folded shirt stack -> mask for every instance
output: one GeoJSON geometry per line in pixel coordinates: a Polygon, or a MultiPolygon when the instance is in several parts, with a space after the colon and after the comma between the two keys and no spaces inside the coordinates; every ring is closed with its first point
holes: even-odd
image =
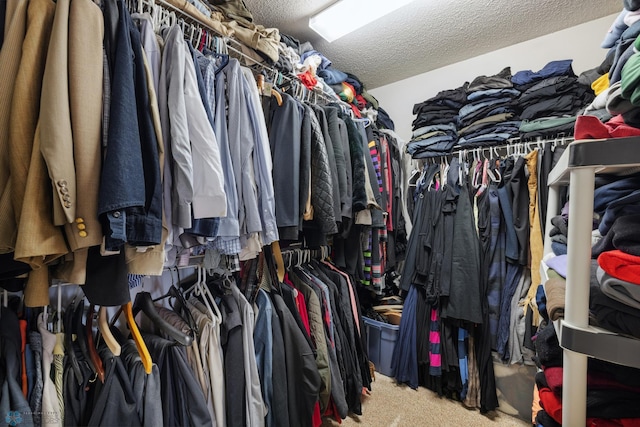
{"type": "Polygon", "coordinates": [[[526,70],[517,73],[511,78],[515,88],[523,92],[518,100],[521,111],[522,124],[520,128],[521,138],[527,139],[556,136],[560,134],[572,134],[575,117],[580,110],[588,106],[594,100],[595,95],[591,87],[580,82],[572,68],[572,60],[551,61],[537,72],[526,70]]]}
{"type": "Polygon", "coordinates": [[[534,140],[538,138],[546,138],[555,137],[561,135],[573,135],[576,118],[574,114],[569,116],[546,117],[530,120],[522,120],[519,130],[521,139],[526,140],[534,140]]]}
{"type": "MultiPolygon", "coordinates": [[[[617,216],[600,241],[592,247],[592,256],[597,258],[598,267],[596,273],[596,283],[591,283],[590,307],[599,325],[608,329],[640,338],[640,214],[623,215],[617,216]]],[[[632,187],[637,184],[637,178],[632,177],[617,181],[617,187],[611,187],[606,199],[600,197],[596,202],[596,208],[602,210],[604,205],[608,207],[621,199],[629,198],[629,194],[634,194],[632,187]]]]}
{"type": "Polygon", "coordinates": [[[567,253],[568,224],[568,216],[564,215],[559,215],[552,218],[551,223],[554,227],[549,231],[549,235],[551,238],[551,244],[552,250],[555,255],[563,255],[567,253]]]}
{"type": "Polygon", "coordinates": [[[510,67],[506,67],[498,74],[491,76],[479,76],[470,83],[467,88],[467,104],[460,109],[459,116],[458,147],[463,148],[471,148],[505,144],[504,143],[510,138],[518,135],[520,123],[517,108],[517,99],[521,92],[514,88],[511,79],[510,67]]]}
{"type": "Polygon", "coordinates": [[[456,89],[440,91],[436,96],[414,106],[413,113],[416,117],[412,124],[413,128],[412,138],[407,145],[407,152],[415,159],[419,159],[442,156],[450,153],[458,138],[457,129],[459,109],[466,103],[466,91],[464,86],[456,89]]]}

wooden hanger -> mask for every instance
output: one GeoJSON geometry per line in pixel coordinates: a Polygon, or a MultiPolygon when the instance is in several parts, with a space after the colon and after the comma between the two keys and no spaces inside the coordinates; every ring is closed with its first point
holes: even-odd
{"type": "MultiPolygon", "coordinates": [[[[256,80],[260,95],[264,93],[265,78],[263,74],[258,74],[256,80]]],[[[271,94],[276,100],[279,106],[282,106],[283,102],[282,96],[281,95],[277,90],[272,87],[270,93],[271,91],[271,94]]]]}
{"type": "Polygon", "coordinates": [[[98,311],[98,328],[100,332],[101,337],[114,356],[119,356],[121,353],[121,346],[113,335],[110,329],[107,316],[107,307],[101,306],[98,311]]]}
{"type": "Polygon", "coordinates": [[[86,328],[87,343],[89,350],[89,354],[93,363],[95,367],[98,378],[104,384],[105,376],[105,372],[102,360],[99,356],[97,352],[96,346],[93,339],[93,327],[94,305],[89,303],[89,307],[87,315],[86,328]]]}

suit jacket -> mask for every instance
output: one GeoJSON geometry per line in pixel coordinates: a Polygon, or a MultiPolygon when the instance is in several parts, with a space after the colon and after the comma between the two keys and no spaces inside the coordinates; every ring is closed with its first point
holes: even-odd
{"type": "Polygon", "coordinates": [[[76,172],[73,160],[73,138],[71,126],[71,117],[69,101],[69,53],[68,49],[70,0],[62,0],[56,4],[54,23],[48,50],[45,72],[43,79],[42,96],[40,108],[40,126],[41,152],[46,162],[53,187],[53,221],[55,225],[62,225],[73,222],[76,217],[77,193],[76,186],[76,172]]]}
{"type": "Polygon", "coordinates": [[[40,105],[40,149],[47,165],[54,191],[53,206],[53,221],[55,225],[63,225],[74,221],[77,199],[75,173],[75,165],[73,161],[73,140],[71,128],[71,114],[69,106],[69,81],[68,76],[69,54],[69,14],[70,0],[62,0],[56,4],[56,10],[47,57],[47,62],[42,84],[42,99],[40,105]]]}
{"type": "MultiPolygon", "coordinates": [[[[104,21],[100,8],[90,0],[73,0],[71,4],[69,14],[68,60],[69,104],[71,130],[73,141],[72,157],[67,157],[69,153],[63,150],[56,150],[49,159],[49,163],[54,162],[64,165],[71,163],[75,168],[76,186],[76,196],[75,203],[70,195],[70,203],[75,205],[75,217],[72,222],[65,221],[64,230],[70,248],[74,253],[72,262],[68,263],[61,277],[69,282],[81,284],[85,283],[88,247],[99,245],[104,237],[97,212],[101,164],[101,133],[103,78],[103,58],[102,43],[104,31],[104,21]]],[[[48,173],[56,172],[50,168],[48,173]]],[[[64,100],[53,100],[59,103],[64,100]]]]}
{"type": "Polygon", "coordinates": [[[6,11],[6,21],[4,42],[0,51],[0,98],[0,252],[5,253],[11,252],[14,248],[16,227],[13,210],[11,205],[9,157],[8,153],[9,127],[14,86],[22,55],[22,46],[26,31],[27,1],[8,0],[6,11]]]}
{"type": "Polygon", "coordinates": [[[47,54],[44,48],[48,43],[56,4],[49,0],[36,0],[28,3],[28,25],[26,34],[22,47],[23,52],[18,73],[15,82],[9,128],[9,142],[8,146],[11,181],[10,193],[16,224],[20,225],[20,220],[32,154],[33,144],[39,112],[39,104],[43,73],[47,54]]]}
{"type": "Polygon", "coordinates": [[[102,242],[102,229],[98,219],[97,211],[101,158],[101,136],[103,65],[102,43],[104,31],[104,22],[100,8],[90,0],[75,0],[71,2],[69,22],[69,68],[68,72],[70,108],[73,142],[73,156],[69,159],[60,159],[63,165],[70,161],[75,164],[77,194],[75,207],[77,215],[72,219],[75,224],[67,224],[65,231],[72,250],[98,245],[102,242]],[[78,227],[82,223],[86,227],[78,227]]]}
{"type": "Polygon", "coordinates": [[[42,53],[49,42],[49,31],[52,29],[56,7],[52,0],[35,0],[29,3],[28,12],[27,31],[23,47],[23,55],[20,67],[20,75],[16,80],[16,87],[12,104],[10,149],[12,156],[12,179],[16,180],[12,185],[12,196],[17,232],[15,244],[15,259],[30,264],[32,268],[41,270],[31,273],[25,291],[25,303],[32,306],[48,305],[48,290],[49,278],[46,264],[69,252],[61,230],[51,222],[49,181],[46,166],[40,152],[39,113],[37,106],[40,100],[40,87],[44,73],[45,61],[42,53]],[[33,144],[25,143],[23,138],[30,138],[33,144]],[[21,186],[17,180],[23,180],[21,186]]]}

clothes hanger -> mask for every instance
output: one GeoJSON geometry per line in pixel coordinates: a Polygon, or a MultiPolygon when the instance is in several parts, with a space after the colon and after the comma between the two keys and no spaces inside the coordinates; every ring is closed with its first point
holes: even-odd
{"type": "Polygon", "coordinates": [[[172,325],[160,316],[157,311],[150,293],[145,291],[137,293],[132,308],[132,313],[133,317],[141,311],[158,327],[165,333],[180,345],[189,346],[193,343],[193,337],[181,331],[172,325]]]}
{"type": "Polygon", "coordinates": [[[211,308],[213,309],[213,313],[217,319],[222,319],[222,315],[216,302],[214,297],[211,293],[209,288],[204,284],[203,283],[203,288],[205,295],[206,298],[208,298],[211,308]]]}
{"type": "Polygon", "coordinates": [[[196,336],[198,336],[198,329],[195,320],[187,307],[187,302],[184,296],[174,284],[172,284],[167,293],[161,297],[153,299],[153,302],[168,298],[173,298],[173,301],[170,300],[170,305],[174,312],[186,323],[196,336]]]}
{"type": "Polygon", "coordinates": [[[475,167],[473,168],[472,179],[472,186],[478,190],[480,189],[482,182],[481,184],[481,179],[482,161],[478,160],[475,162],[475,167]]]}
{"type": "Polygon", "coordinates": [[[203,49],[205,45],[206,39],[206,32],[202,28],[198,26],[197,28],[198,32],[196,37],[194,41],[194,49],[200,52],[202,52],[203,49]]]}
{"type": "Polygon", "coordinates": [[[492,181],[496,183],[500,183],[502,179],[500,171],[498,166],[499,164],[499,160],[497,159],[493,159],[490,165],[487,169],[487,173],[492,181]]]}
{"type": "Polygon", "coordinates": [[[467,150],[466,149],[464,150],[460,150],[458,153],[458,184],[461,188],[464,184],[463,172],[462,168],[463,160],[465,158],[467,154],[467,150]]]}
{"type": "MultiPolygon", "coordinates": [[[[265,81],[265,76],[262,74],[257,74],[256,80],[260,94],[264,93],[265,81]]],[[[283,102],[283,100],[281,94],[276,90],[272,86],[270,91],[271,95],[275,98],[278,104],[278,106],[282,106],[283,102]]]]}
{"type": "Polygon", "coordinates": [[[278,277],[277,269],[275,264],[275,260],[273,252],[271,245],[264,246],[264,268],[267,270],[262,272],[268,274],[271,282],[271,288],[277,293],[282,296],[282,291],[280,283],[281,283],[278,277]]]}
{"type": "Polygon", "coordinates": [[[95,376],[94,381],[98,376],[98,370],[94,363],[94,357],[99,358],[99,357],[94,346],[92,351],[96,352],[95,356],[91,356],[91,351],[89,346],[88,337],[86,334],[86,326],[82,323],[84,312],[84,298],[80,298],[77,304],[73,303],[68,307],[67,311],[72,311],[71,328],[72,334],[76,337],[75,341],[80,349],[85,361],[91,372],[91,374],[95,376]]]}
{"type": "MultiPolygon", "coordinates": [[[[173,302],[170,301],[171,306],[176,313],[186,322],[190,329],[194,332],[195,336],[199,336],[198,325],[187,305],[187,301],[184,295],[180,290],[180,280],[181,282],[179,271],[177,267],[175,267],[176,274],[178,278],[178,284],[175,283],[173,273],[173,267],[170,271],[172,282],[172,284],[164,298],[169,297],[173,298],[173,302]]],[[[163,298],[156,298],[154,302],[159,300],[163,298]]]]}
{"type": "MultiPolygon", "coordinates": [[[[444,155],[442,158],[441,156],[440,169],[440,173],[441,177],[447,177],[450,166],[448,162],[448,160],[444,155]]],[[[443,180],[444,183],[447,180],[443,180]]]]}
{"type": "Polygon", "coordinates": [[[64,338],[65,348],[67,349],[66,353],[70,361],[71,368],[74,372],[78,386],[84,385],[84,374],[80,366],[80,364],[73,346],[73,326],[74,310],[72,309],[73,301],[67,308],[64,315],[64,338]]]}
{"type": "Polygon", "coordinates": [[[130,301],[121,307],[123,312],[124,312],[130,332],[134,340],[144,368],[146,373],[149,374],[152,372],[152,367],[153,363],[149,352],[137,326],[133,313],[132,304],[130,301]]]}
{"type": "Polygon", "coordinates": [[[94,310],[95,308],[93,304],[89,304],[85,333],[87,338],[87,342],[89,349],[89,353],[92,361],[96,369],[97,374],[100,381],[104,383],[105,378],[105,374],[104,367],[102,361],[97,352],[97,348],[93,339],[93,324],[94,310]]]}
{"type": "Polygon", "coordinates": [[[204,30],[200,27],[198,27],[198,31],[196,39],[194,48],[199,50],[201,43],[204,30]]]}
{"type": "Polygon", "coordinates": [[[220,47],[219,45],[220,51],[220,53],[227,55],[229,54],[227,40],[229,40],[225,37],[219,37],[219,41],[220,47]]]}
{"type": "Polygon", "coordinates": [[[215,300],[206,282],[206,271],[204,267],[200,265],[196,267],[197,277],[196,281],[190,288],[185,291],[186,294],[191,294],[201,300],[207,309],[208,313],[212,319],[219,313],[215,300]]]}
{"type": "Polygon", "coordinates": [[[112,333],[108,322],[107,311],[107,307],[101,306],[98,311],[98,329],[101,337],[114,356],[120,356],[121,352],[121,347],[120,345],[112,333]]]}
{"type": "MultiPolygon", "coordinates": [[[[211,292],[209,287],[207,286],[206,277],[206,271],[204,267],[200,267],[201,271],[201,279],[198,283],[202,299],[212,319],[222,317],[214,297],[211,292]]],[[[226,278],[222,281],[229,279],[226,278]]]]}

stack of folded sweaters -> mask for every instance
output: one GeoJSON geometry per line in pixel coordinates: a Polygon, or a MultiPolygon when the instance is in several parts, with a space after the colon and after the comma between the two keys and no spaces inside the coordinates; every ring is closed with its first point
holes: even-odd
{"type": "Polygon", "coordinates": [[[459,124],[460,128],[458,132],[459,140],[458,145],[462,148],[471,148],[504,144],[507,140],[518,134],[520,122],[517,112],[517,99],[521,92],[512,87],[510,67],[493,76],[479,76],[470,83],[467,88],[467,104],[460,109],[459,116],[459,124]]]}
{"type": "Polygon", "coordinates": [[[407,152],[415,159],[421,159],[445,155],[450,153],[458,139],[457,131],[458,123],[458,116],[460,109],[467,101],[467,94],[464,86],[456,89],[440,91],[436,96],[414,106],[413,113],[416,117],[412,124],[413,128],[412,138],[407,145],[407,152]]]}
{"type": "Polygon", "coordinates": [[[520,127],[521,138],[526,139],[562,134],[572,135],[577,113],[591,103],[595,97],[592,89],[587,85],[581,83],[575,75],[572,68],[572,60],[551,61],[539,71],[535,72],[528,70],[519,72],[513,75],[512,80],[514,87],[522,92],[519,101],[522,123],[520,127]]]}

